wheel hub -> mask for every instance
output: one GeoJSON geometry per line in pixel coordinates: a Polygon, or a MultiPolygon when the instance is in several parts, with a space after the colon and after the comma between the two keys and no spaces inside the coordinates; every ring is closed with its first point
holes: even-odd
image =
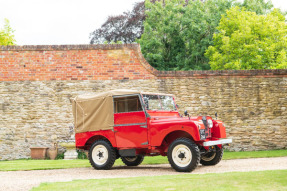
{"type": "Polygon", "coordinates": [[[180,154],[178,156],[182,161],[183,159],[187,157],[185,157],[185,152],[180,152],[180,154]]]}
{"type": "Polygon", "coordinates": [[[106,147],[102,145],[98,145],[96,146],[95,146],[92,152],[92,158],[94,162],[98,165],[102,165],[106,163],[108,159],[109,155],[108,151],[106,147]]]}
{"type": "Polygon", "coordinates": [[[100,158],[99,159],[103,157],[103,152],[99,151],[98,155],[96,155],[100,158]]]}
{"type": "Polygon", "coordinates": [[[176,146],[175,146],[172,151],[172,155],[173,161],[177,166],[181,167],[185,167],[189,165],[191,163],[192,159],[192,155],[191,151],[186,145],[180,144],[176,146]]]}

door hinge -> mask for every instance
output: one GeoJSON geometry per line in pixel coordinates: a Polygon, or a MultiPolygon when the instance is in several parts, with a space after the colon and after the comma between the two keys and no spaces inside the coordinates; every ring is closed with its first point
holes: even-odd
{"type": "Polygon", "coordinates": [[[148,142],[143,142],[145,143],[141,143],[141,145],[148,145],[148,142]]]}

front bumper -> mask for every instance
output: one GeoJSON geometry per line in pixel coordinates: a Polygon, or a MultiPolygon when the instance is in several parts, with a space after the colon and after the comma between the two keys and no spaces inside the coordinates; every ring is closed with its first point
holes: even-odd
{"type": "Polygon", "coordinates": [[[222,139],[214,141],[209,141],[203,142],[203,146],[207,146],[220,145],[231,143],[232,143],[232,139],[222,139]]]}

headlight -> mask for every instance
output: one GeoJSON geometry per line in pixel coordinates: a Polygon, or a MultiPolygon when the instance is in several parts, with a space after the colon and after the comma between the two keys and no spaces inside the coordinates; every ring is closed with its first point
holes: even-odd
{"type": "Polygon", "coordinates": [[[211,119],[209,119],[207,120],[209,128],[212,128],[213,127],[213,123],[211,119]]]}
{"type": "Polygon", "coordinates": [[[195,122],[194,121],[195,124],[198,128],[199,130],[201,128],[200,124],[199,124],[195,122]]]}

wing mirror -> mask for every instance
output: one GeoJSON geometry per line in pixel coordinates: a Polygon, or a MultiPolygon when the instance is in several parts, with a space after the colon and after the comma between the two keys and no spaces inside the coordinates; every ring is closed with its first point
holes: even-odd
{"type": "Polygon", "coordinates": [[[190,117],[186,109],[184,112],[185,117],[186,116],[188,116],[189,120],[190,118],[190,117]]]}

